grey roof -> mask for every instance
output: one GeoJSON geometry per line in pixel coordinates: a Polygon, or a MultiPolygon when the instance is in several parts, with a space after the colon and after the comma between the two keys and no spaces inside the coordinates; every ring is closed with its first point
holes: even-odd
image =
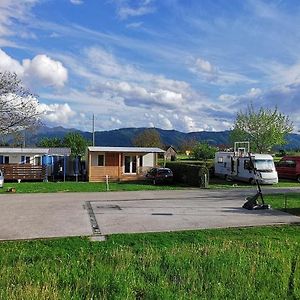
{"type": "Polygon", "coordinates": [[[159,148],[138,147],[137,147],[88,147],[88,150],[94,152],[115,152],[134,153],[164,153],[165,151],[159,148]]]}
{"type": "Polygon", "coordinates": [[[16,148],[8,147],[0,147],[0,153],[7,154],[13,153],[18,154],[23,154],[21,153],[28,154],[48,154],[49,148],[28,148],[20,147],[16,148]]]}
{"type": "Polygon", "coordinates": [[[52,155],[65,155],[67,156],[71,154],[71,149],[69,148],[28,148],[20,147],[16,148],[10,147],[0,147],[0,153],[3,154],[33,154],[52,155]]]}
{"type": "Polygon", "coordinates": [[[57,156],[62,155],[69,156],[71,154],[71,150],[70,148],[62,147],[60,148],[49,148],[49,150],[48,154],[51,155],[59,155],[57,156]]]}

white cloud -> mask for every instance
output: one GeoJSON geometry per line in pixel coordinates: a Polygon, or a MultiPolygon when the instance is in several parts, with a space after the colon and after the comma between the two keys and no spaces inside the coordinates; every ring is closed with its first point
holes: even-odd
{"type": "Polygon", "coordinates": [[[115,0],[114,2],[116,3],[117,7],[117,13],[120,19],[124,20],[129,18],[132,17],[136,17],[148,14],[155,12],[156,9],[154,5],[153,6],[154,1],[152,0],[142,0],[138,1],[126,0],[115,0]]]}
{"type": "Polygon", "coordinates": [[[214,73],[215,71],[215,69],[210,62],[205,60],[201,58],[197,58],[195,62],[195,67],[200,71],[208,73],[214,73]]]}
{"type": "Polygon", "coordinates": [[[241,100],[250,101],[255,98],[260,97],[263,93],[263,91],[259,88],[252,88],[245,93],[246,94],[239,95],[225,94],[221,94],[218,99],[224,102],[232,102],[237,100],[241,100]]]}
{"type": "Polygon", "coordinates": [[[44,104],[40,104],[39,107],[40,112],[43,114],[42,119],[56,125],[59,124],[69,125],[71,119],[76,115],[76,112],[72,110],[70,106],[66,103],[64,104],[49,104],[51,105],[44,104]]]}
{"type": "Polygon", "coordinates": [[[160,117],[159,123],[159,127],[163,128],[164,129],[169,130],[173,129],[173,125],[171,121],[164,115],[160,113],[159,115],[158,113],[159,119],[160,117]]]}
{"type": "Polygon", "coordinates": [[[200,79],[216,84],[223,85],[239,83],[243,82],[244,83],[252,83],[256,82],[256,81],[244,75],[234,72],[223,71],[206,60],[202,58],[198,57],[199,58],[193,59],[190,63],[189,70],[193,73],[197,75],[200,79]]]}
{"type": "Polygon", "coordinates": [[[126,25],[126,28],[130,28],[134,29],[142,27],[143,23],[144,22],[132,22],[134,23],[130,23],[126,25]]]}
{"type": "Polygon", "coordinates": [[[39,0],[0,0],[0,36],[19,35],[23,34],[23,28],[19,28],[17,31],[12,29],[12,27],[15,23],[17,19],[18,22],[29,22],[31,15],[31,9],[35,4],[39,2],[39,0]]]}
{"type": "Polygon", "coordinates": [[[80,5],[84,3],[83,0],[70,0],[71,3],[75,5],[80,5]]]}
{"type": "Polygon", "coordinates": [[[35,56],[32,60],[28,59],[23,60],[23,64],[25,76],[24,75],[25,79],[30,80],[30,78],[35,77],[39,79],[44,85],[59,87],[63,87],[68,79],[68,73],[67,69],[63,66],[61,62],[52,59],[45,54],[35,56]]]}
{"type": "Polygon", "coordinates": [[[11,57],[7,54],[1,49],[0,50],[0,70],[3,71],[8,71],[17,73],[19,76],[23,76],[24,70],[23,66],[16,60],[11,57]]]}
{"type": "Polygon", "coordinates": [[[41,83],[45,86],[63,87],[68,79],[68,73],[67,69],[63,66],[61,62],[54,60],[46,55],[42,54],[35,56],[32,60],[28,59],[24,59],[21,63],[11,57],[6,53],[0,49],[0,71],[7,71],[14,72],[24,80],[27,84],[32,85],[36,84],[36,82],[41,83]]]}

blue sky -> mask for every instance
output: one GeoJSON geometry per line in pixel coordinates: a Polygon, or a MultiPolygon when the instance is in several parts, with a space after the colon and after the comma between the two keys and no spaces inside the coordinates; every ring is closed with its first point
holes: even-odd
{"type": "Polygon", "coordinates": [[[157,127],[188,132],[202,130],[226,130],[231,128],[237,112],[251,103],[256,107],[272,108],[276,106],[294,122],[295,132],[300,129],[300,1],[227,0],[15,0],[0,0],[0,71],[8,70],[17,73],[27,87],[39,96],[44,121],[47,125],[79,128],[83,130],[91,130],[92,113],[96,114],[96,130],[106,130],[125,127],[157,127]]]}

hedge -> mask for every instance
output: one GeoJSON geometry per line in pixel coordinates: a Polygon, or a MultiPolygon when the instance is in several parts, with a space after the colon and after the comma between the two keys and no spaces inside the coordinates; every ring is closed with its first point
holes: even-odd
{"type": "Polygon", "coordinates": [[[209,170],[206,166],[202,164],[200,165],[195,165],[180,163],[182,162],[176,163],[175,162],[169,163],[170,162],[166,163],[166,167],[171,169],[173,173],[174,182],[183,183],[192,186],[204,186],[204,175],[206,174],[208,181],[209,179],[209,170]]]}

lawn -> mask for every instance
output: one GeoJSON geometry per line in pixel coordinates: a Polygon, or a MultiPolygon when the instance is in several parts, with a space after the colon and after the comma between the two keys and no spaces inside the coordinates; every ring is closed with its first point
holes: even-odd
{"type": "Polygon", "coordinates": [[[273,208],[281,210],[295,215],[300,216],[300,194],[298,193],[286,193],[286,194],[266,195],[264,199],[266,203],[271,205],[272,207],[273,208]]]}
{"type": "MultiPolygon", "coordinates": [[[[0,193],[5,193],[10,188],[15,188],[17,193],[39,193],[62,192],[101,192],[106,191],[106,183],[76,182],[22,182],[20,183],[12,182],[10,183],[4,183],[4,187],[0,189],[0,193]]],[[[154,185],[149,182],[115,182],[109,184],[109,191],[127,191],[150,190],[172,190],[187,187],[183,185],[154,185]]]]}
{"type": "MultiPolygon", "coordinates": [[[[248,183],[239,181],[227,181],[223,179],[214,177],[210,180],[209,187],[211,189],[220,189],[237,188],[241,188],[256,187],[248,183]]],[[[296,181],[281,179],[278,183],[279,184],[267,185],[262,185],[262,189],[266,188],[264,187],[271,188],[276,187],[280,188],[291,187],[296,187],[300,188],[300,184],[296,181]]]]}
{"type": "Polygon", "coordinates": [[[300,226],[274,227],[192,231],[173,233],[111,235],[105,243],[91,242],[86,238],[72,238],[49,240],[2,242],[0,250],[0,299],[167,299],[300,299],[300,226]]]}

